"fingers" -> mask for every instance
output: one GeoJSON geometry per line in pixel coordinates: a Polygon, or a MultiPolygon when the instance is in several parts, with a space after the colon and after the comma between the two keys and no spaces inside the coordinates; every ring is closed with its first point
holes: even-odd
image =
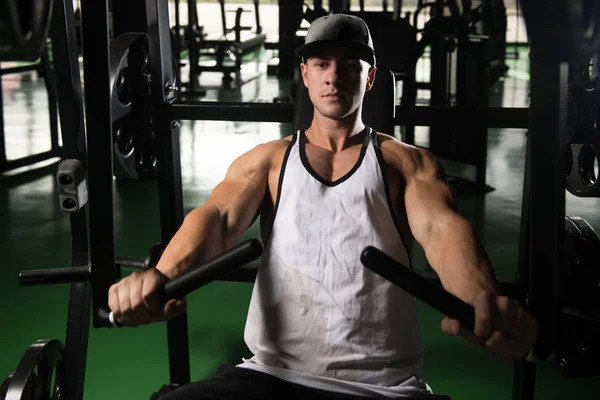
{"type": "Polygon", "coordinates": [[[463,328],[459,322],[447,317],[442,322],[442,330],[446,333],[453,336],[459,336],[475,347],[483,347],[503,359],[510,361],[522,359],[529,351],[538,338],[538,325],[536,320],[522,307],[514,302],[508,297],[501,296],[497,297],[487,293],[483,293],[473,301],[475,313],[475,327],[473,333],[463,328]]]}
{"type": "Polygon", "coordinates": [[[185,311],[187,307],[187,303],[185,298],[181,299],[174,299],[170,300],[164,305],[163,309],[163,313],[166,319],[172,318],[181,314],[185,311]]]}
{"type": "Polygon", "coordinates": [[[503,316],[498,321],[498,327],[492,336],[486,341],[485,346],[495,354],[508,361],[520,360],[527,354],[537,340],[538,334],[538,326],[537,322],[525,309],[508,298],[498,298],[499,313],[503,316]]]}
{"type": "Polygon", "coordinates": [[[471,331],[465,328],[461,325],[459,321],[447,317],[442,320],[442,330],[449,335],[462,337],[465,340],[470,344],[476,347],[485,347],[482,339],[478,337],[471,331]]]}
{"type": "Polygon", "coordinates": [[[473,305],[475,313],[475,324],[473,333],[482,341],[484,341],[490,337],[494,328],[494,323],[497,312],[497,308],[495,302],[495,296],[489,292],[485,291],[476,297],[473,305]]]}
{"type": "Polygon", "coordinates": [[[450,335],[463,337],[470,344],[477,347],[484,347],[484,343],[491,335],[494,328],[494,318],[496,314],[496,308],[494,302],[494,298],[492,294],[488,292],[483,292],[475,298],[473,304],[475,315],[475,323],[473,331],[468,330],[461,325],[459,321],[449,318],[445,318],[442,322],[442,330],[450,335]]]}
{"type": "Polygon", "coordinates": [[[151,269],[143,272],[135,272],[118,283],[111,286],[109,290],[109,306],[116,320],[125,326],[137,326],[147,324],[153,322],[166,320],[172,316],[177,315],[185,310],[185,301],[175,301],[166,308],[160,302],[159,290],[167,279],[165,276],[155,269],[151,269]]]}

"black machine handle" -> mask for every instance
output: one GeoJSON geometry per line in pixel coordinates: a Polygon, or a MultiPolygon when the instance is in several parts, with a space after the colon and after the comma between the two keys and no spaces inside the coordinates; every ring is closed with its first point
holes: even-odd
{"type": "Polygon", "coordinates": [[[416,272],[401,264],[382,251],[372,246],[368,246],[363,251],[361,255],[361,261],[363,265],[372,271],[398,286],[440,312],[460,322],[462,326],[471,331],[474,331],[475,321],[475,315],[473,307],[416,272]]]}
{"type": "MultiPolygon", "coordinates": [[[[464,328],[474,331],[475,317],[474,307],[448,292],[440,286],[400,263],[382,251],[372,246],[367,246],[361,254],[361,261],[365,267],[398,286],[448,317],[458,320],[464,328]]],[[[547,345],[548,339],[542,328],[538,335],[538,339],[524,359],[531,362],[543,362],[552,360],[553,350],[547,345]]]]}
{"type": "MultiPolygon", "coordinates": [[[[166,282],[160,295],[162,304],[166,303],[168,300],[180,298],[192,292],[209,283],[222,277],[232,271],[245,265],[261,256],[263,251],[262,243],[257,239],[250,239],[217,256],[203,264],[192,267],[180,275],[166,282]]],[[[98,310],[97,317],[102,320],[102,326],[109,326],[120,327],[121,325],[115,320],[111,311],[102,308],[98,310]]]]}

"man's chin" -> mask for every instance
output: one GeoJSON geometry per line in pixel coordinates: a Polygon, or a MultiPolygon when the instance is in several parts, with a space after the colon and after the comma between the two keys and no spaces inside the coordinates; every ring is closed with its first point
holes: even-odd
{"type": "Polygon", "coordinates": [[[327,107],[323,107],[319,108],[320,114],[327,118],[336,119],[342,119],[346,118],[352,114],[352,110],[345,107],[334,107],[331,106],[327,107]]]}

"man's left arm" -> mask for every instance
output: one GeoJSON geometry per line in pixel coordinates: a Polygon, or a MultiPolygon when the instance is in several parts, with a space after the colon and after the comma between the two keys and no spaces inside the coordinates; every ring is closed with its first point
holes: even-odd
{"type": "Polygon", "coordinates": [[[439,276],[445,289],[466,302],[474,306],[476,319],[474,333],[464,330],[458,321],[448,318],[442,320],[442,329],[448,334],[462,337],[473,345],[486,348],[506,360],[514,360],[522,358],[529,350],[537,338],[537,322],[521,307],[507,297],[500,295],[495,275],[488,257],[471,224],[458,213],[453,191],[446,182],[444,170],[435,157],[426,150],[414,149],[402,168],[406,177],[405,203],[409,224],[414,237],[421,245],[431,266],[439,276]]]}

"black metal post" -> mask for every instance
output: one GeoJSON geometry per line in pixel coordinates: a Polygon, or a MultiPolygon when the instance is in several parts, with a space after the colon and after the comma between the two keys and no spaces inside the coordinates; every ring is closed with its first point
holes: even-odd
{"type": "Polygon", "coordinates": [[[262,33],[262,28],[260,20],[260,1],[258,0],[254,0],[255,20],[256,25],[256,29],[255,33],[258,34],[262,33]]]}
{"type": "Polygon", "coordinates": [[[52,68],[52,65],[49,60],[48,52],[48,48],[46,45],[41,54],[41,63],[40,68],[42,72],[47,92],[50,130],[51,144],[51,150],[55,150],[60,147],[58,138],[59,134],[58,125],[57,84],[55,76],[56,70],[57,60],[53,59],[55,68],[52,68]]]}
{"type": "MultiPolygon", "coordinates": [[[[530,261],[529,242],[529,226],[530,222],[529,217],[531,204],[529,191],[531,179],[531,169],[530,165],[531,155],[531,141],[527,138],[523,189],[519,244],[518,267],[516,279],[516,283],[525,288],[529,288],[530,279],[529,272],[530,261]]],[[[513,373],[513,391],[512,400],[534,400],[536,373],[536,364],[523,361],[514,362],[513,373]]],[[[528,307],[528,290],[524,290],[520,296],[515,298],[519,304],[526,308],[528,307]]]]}
{"type": "Polygon", "coordinates": [[[188,90],[192,93],[197,92],[199,88],[199,77],[200,73],[199,69],[200,53],[200,49],[195,37],[193,36],[200,31],[196,29],[199,23],[196,5],[196,0],[188,0],[188,23],[186,28],[187,34],[185,35],[188,48],[189,68],[189,75],[188,90]]]}
{"type": "Polygon", "coordinates": [[[542,3],[532,0],[522,2],[530,43],[530,89],[531,93],[529,138],[531,147],[530,156],[531,176],[530,185],[529,230],[529,273],[528,308],[537,319],[544,334],[535,346],[535,356],[539,359],[547,359],[557,347],[558,318],[560,314],[557,298],[557,278],[560,267],[566,263],[564,251],[565,215],[565,147],[567,131],[568,63],[572,44],[566,39],[572,32],[566,18],[565,6],[561,3],[546,7],[540,7],[542,3]],[[554,46],[546,46],[551,41],[554,46]]]}
{"type": "Polygon", "coordinates": [[[281,78],[293,78],[298,67],[298,58],[294,52],[296,45],[296,35],[303,19],[303,2],[300,0],[278,0],[278,17],[279,23],[278,32],[279,40],[277,49],[278,51],[279,65],[277,71],[277,76],[281,78]]]}
{"type": "Polygon", "coordinates": [[[113,37],[116,37],[121,34],[127,32],[138,32],[143,33],[147,31],[144,9],[145,5],[144,0],[129,0],[125,1],[119,0],[111,0],[113,37]]]}
{"type": "Polygon", "coordinates": [[[113,165],[112,158],[113,146],[111,120],[111,100],[110,91],[108,5],[106,0],[81,0],[83,56],[84,63],[85,89],[86,122],[88,155],[88,188],[90,260],[92,280],[94,320],[94,327],[104,326],[97,315],[97,310],[108,307],[108,289],[116,280],[114,240],[113,199],[113,165]]]}
{"type": "MultiPolygon", "coordinates": [[[[50,33],[53,49],[58,106],[63,141],[64,157],[68,159],[77,159],[87,166],[86,143],[83,112],[83,104],[78,56],[78,48],[73,3],[69,0],[56,0],[54,4],[53,18],[50,33]]],[[[79,282],[71,284],[64,354],[64,367],[67,372],[64,382],[64,394],[67,399],[76,400],[83,399],[90,321],[90,313],[92,298],[92,291],[90,282],[79,282]]],[[[87,205],[77,212],[70,214],[72,245],[72,267],[87,267],[89,260],[87,221],[87,205]]]]}
{"type": "MultiPolygon", "coordinates": [[[[489,45],[486,39],[476,40],[471,39],[464,31],[458,36],[457,61],[457,78],[456,103],[461,106],[469,106],[487,109],[489,105],[489,95],[488,70],[485,54],[489,45]]],[[[487,191],[486,181],[488,132],[486,126],[480,123],[468,128],[462,128],[454,131],[452,141],[455,147],[457,161],[462,161],[475,166],[475,189],[478,193],[487,191]]]]}
{"type": "MultiPolygon", "coordinates": [[[[157,157],[157,165],[162,243],[168,244],[183,222],[183,203],[180,160],[179,123],[171,121],[169,110],[169,103],[175,99],[174,80],[174,73],[171,58],[171,45],[169,29],[168,6],[167,1],[157,0],[146,0],[149,51],[151,74],[151,86],[153,114],[153,122],[156,135],[158,152],[157,157]]],[[[170,379],[171,383],[180,384],[190,383],[190,371],[187,315],[184,314],[167,322],[167,328],[169,352],[170,379]]]]}
{"type": "Polygon", "coordinates": [[[536,53],[539,49],[531,41],[531,126],[530,135],[532,148],[536,150],[531,152],[531,200],[530,217],[530,260],[531,264],[530,277],[530,307],[538,319],[541,327],[548,335],[546,342],[540,344],[543,348],[555,349],[556,326],[558,311],[556,281],[560,265],[565,263],[563,250],[565,206],[564,179],[564,144],[566,140],[566,109],[568,77],[568,63],[545,59],[536,53]]]}
{"type": "Polygon", "coordinates": [[[4,122],[3,109],[3,97],[1,65],[0,66],[0,166],[6,163],[7,159],[6,157],[5,138],[4,122]]]}
{"type": "Polygon", "coordinates": [[[218,0],[219,2],[221,14],[222,29],[222,33],[224,37],[228,34],[227,22],[226,15],[225,4],[225,0],[218,0]]]}

